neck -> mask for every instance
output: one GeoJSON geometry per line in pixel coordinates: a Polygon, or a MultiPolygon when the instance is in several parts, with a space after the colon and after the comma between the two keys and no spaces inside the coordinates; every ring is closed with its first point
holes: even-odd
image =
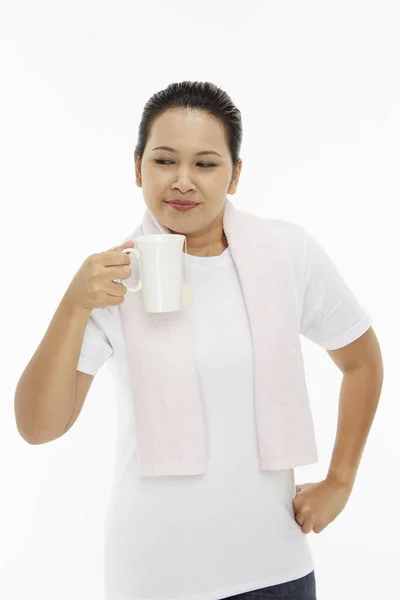
{"type": "MultiPolygon", "coordinates": [[[[187,242],[187,254],[196,256],[205,257],[219,256],[228,246],[227,238],[224,232],[222,232],[218,240],[214,242],[208,243],[205,245],[204,243],[200,244],[200,239],[193,240],[190,236],[186,236],[187,242]]],[[[185,251],[185,244],[184,246],[184,253],[185,251]]]]}

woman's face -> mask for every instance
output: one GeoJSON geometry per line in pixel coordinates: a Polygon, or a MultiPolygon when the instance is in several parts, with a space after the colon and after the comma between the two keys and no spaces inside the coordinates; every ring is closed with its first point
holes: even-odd
{"type": "Polygon", "coordinates": [[[220,121],[201,111],[195,112],[183,109],[169,109],[156,118],[152,126],[142,159],[135,160],[137,185],[143,189],[143,196],[148,209],[160,223],[173,232],[185,234],[206,234],[222,217],[226,194],[235,194],[242,164],[241,160],[232,173],[232,161],[226,140],[224,127],[220,121]],[[187,211],[179,211],[168,205],[167,201],[172,199],[190,200],[200,204],[187,211]],[[155,148],[160,146],[167,146],[176,151],[155,148]],[[206,151],[204,155],[195,155],[206,151]]]}

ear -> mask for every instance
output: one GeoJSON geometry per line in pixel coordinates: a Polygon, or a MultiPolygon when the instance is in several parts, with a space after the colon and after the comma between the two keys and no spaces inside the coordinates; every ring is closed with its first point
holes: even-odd
{"type": "Polygon", "coordinates": [[[231,194],[235,194],[236,192],[239,179],[242,167],[242,160],[241,158],[235,167],[234,167],[231,181],[228,188],[227,193],[231,194]]]}
{"type": "Polygon", "coordinates": [[[141,170],[141,158],[139,157],[140,158],[135,158],[135,174],[136,184],[138,187],[142,187],[141,170]]]}

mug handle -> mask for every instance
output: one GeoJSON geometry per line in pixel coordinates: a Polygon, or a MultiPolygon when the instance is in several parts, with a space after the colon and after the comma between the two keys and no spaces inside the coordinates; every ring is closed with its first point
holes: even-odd
{"type": "MultiPolygon", "coordinates": [[[[122,279],[119,279],[118,281],[124,285],[127,289],[129,291],[135,292],[140,290],[142,287],[142,282],[140,278],[136,286],[131,288],[126,285],[122,279]]],[[[121,251],[129,254],[130,252],[134,253],[140,264],[140,256],[138,251],[134,248],[126,248],[121,251]]]]}

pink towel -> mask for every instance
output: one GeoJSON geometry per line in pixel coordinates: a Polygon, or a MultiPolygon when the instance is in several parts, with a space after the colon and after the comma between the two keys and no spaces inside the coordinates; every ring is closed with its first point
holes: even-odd
{"type": "MultiPolygon", "coordinates": [[[[313,423],[306,384],[293,279],[285,248],[277,237],[269,220],[239,210],[226,198],[224,213],[223,227],[239,277],[250,324],[253,350],[255,407],[261,470],[285,469],[317,462],[318,458],[313,423]]],[[[140,476],[181,475],[204,474],[207,460],[204,413],[195,362],[193,333],[188,309],[170,313],[147,313],[143,307],[142,292],[127,292],[120,310],[133,398],[140,476]]],[[[147,209],[142,224],[123,241],[134,240],[137,236],[172,232],[157,221],[147,209]]],[[[132,276],[125,281],[129,287],[137,282],[140,276],[139,263],[131,254],[132,276]]]]}

